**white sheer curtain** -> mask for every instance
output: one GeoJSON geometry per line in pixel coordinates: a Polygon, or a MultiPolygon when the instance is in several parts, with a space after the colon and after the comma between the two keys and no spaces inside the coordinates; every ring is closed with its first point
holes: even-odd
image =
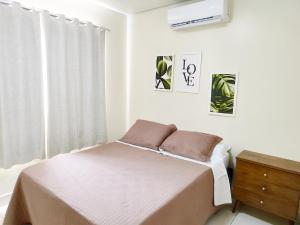
{"type": "Polygon", "coordinates": [[[38,12],[22,9],[18,3],[12,3],[12,5],[0,4],[0,168],[7,168],[13,165],[27,162],[37,158],[43,158],[45,150],[44,145],[44,126],[43,107],[41,57],[40,26],[38,12]]]}
{"type": "Polygon", "coordinates": [[[48,127],[47,146],[49,156],[68,152],[72,150],[94,145],[105,142],[106,138],[105,108],[104,58],[105,40],[105,31],[96,28],[91,24],[80,24],[78,20],[70,21],[62,16],[54,17],[43,11],[43,20],[45,35],[47,58],[48,107],[48,127]]]}

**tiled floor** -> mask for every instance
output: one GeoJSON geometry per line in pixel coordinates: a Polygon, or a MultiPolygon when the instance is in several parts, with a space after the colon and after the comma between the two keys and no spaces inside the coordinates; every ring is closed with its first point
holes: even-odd
{"type": "Polygon", "coordinates": [[[217,214],[210,218],[210,219],[206,225],[287,225],[288,223],[287,221],[273,215],[265,213],[249,207],[243,206],[242,206],[239,211],[233,214],[231,211],[231,207],[226,207],[219,211],[217,214]]]}

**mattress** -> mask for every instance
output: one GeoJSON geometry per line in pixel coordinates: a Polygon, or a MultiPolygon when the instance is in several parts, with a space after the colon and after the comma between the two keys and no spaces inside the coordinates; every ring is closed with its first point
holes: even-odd
{"type": "Polygon", "coordinates": [[[150,151],[143,151],[135,147],[115,142],[96,148],[72,154],[59,155],[49,160],[26,169],[20,174],[11,199],[4,222],[5,225],[20,225],[28,223],[34,225],[88,225],[92,224],[103,225],[165,225],[169,224],[176,225],[204,225],[207,220],[217,209],[213,203],[214,182],[212,170],[210,167],[171,157],[167,157],[150,151]]]}

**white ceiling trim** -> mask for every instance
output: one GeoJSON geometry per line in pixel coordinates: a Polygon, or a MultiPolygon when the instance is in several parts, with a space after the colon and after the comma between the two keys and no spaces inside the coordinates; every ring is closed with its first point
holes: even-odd
{"type": "Polygon", "coordinates": [[[96,5],[127,15],[131,15],[134,14],[148,11],[153,10],[164,7],[185,3],[189,1],[196,1],[194,0],[150,0],[152,1],[146,0],[87,0],[90,2],[96,5]]]}
{"type": "Polygon", "coordinates": [[[126,15],[126,16],[129,15],[130,15],[130,14],[126,12],[111,6],[110,5],[105,3],[98,0],[86,0],[92,4],[99,6],[103,8],[108,9],[115,12],[126,15]]]}

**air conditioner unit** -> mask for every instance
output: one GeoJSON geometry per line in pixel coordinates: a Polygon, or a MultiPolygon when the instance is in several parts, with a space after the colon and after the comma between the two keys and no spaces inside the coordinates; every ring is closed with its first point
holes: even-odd
{"type": "Polygon", "coordinates": [[[178,7],[174,8],[168,10],[168,23],[173,29],[177,29],[201,25],[213,23],[224,22],[228,21],[229,19],[228,0],[204,0],[199,2],[198,2],[178,7]]]}

